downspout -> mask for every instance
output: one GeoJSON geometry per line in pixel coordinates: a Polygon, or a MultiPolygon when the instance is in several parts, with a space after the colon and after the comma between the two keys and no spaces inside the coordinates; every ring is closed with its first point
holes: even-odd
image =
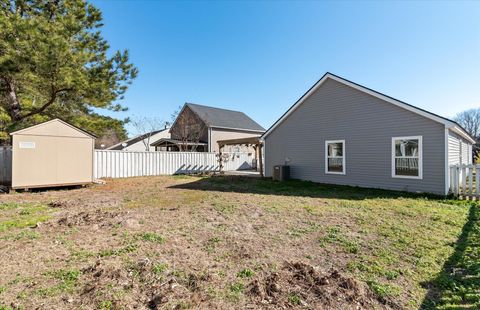
{"type": "Polygon", "coordinates": [[[211,134],[211,127],[209,127],[208,130],[208,152],[212,152],[211,134]]]}

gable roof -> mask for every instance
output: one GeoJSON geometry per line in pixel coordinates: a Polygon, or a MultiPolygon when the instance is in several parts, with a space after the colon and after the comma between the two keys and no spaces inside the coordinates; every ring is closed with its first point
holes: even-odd
{"type": "Polygon", "coordinates": [[[260,125],[244,113],[239,111],[236,111],[213,107],[190,103],[186,103],[182,109],[179,114],[180,115],[186,107],[190,108],[208,127],[243,130],[261,132],[262,134],[266,130],[260,125]]]}
{"type": "Polygon", "coordinates": [[[36,125],[25,128],[11,133],[9,134],[12,135],[21,134],[31,130],[39,127],[45,125],[56,122],[58,122],[62,124],[72,128],[94,139],[98,137],[97,136],[91,133],[73,125],[61,119],[57,118],[51,120],[40,123],[36,125]]]}
{"type": "Polygon", "coordinates": [[[294,111],[325,82],[329,79],[333,80],[363,92],[387,102],[427,118],[445,125],[445,127],[455,132],[472,143],[476,142],[459,124],[454,121],[425,110],[414,106],[399,100],[376,91],[328,72],[319,80],[303,95],[298,99],[296,103],[287,110],[261,137],[263,139],[267,136],[280,124],[294,111]]]}
{"type": "Polygon", "coordinates": [[[168,130],[171,128],[167,128],[159,130],[158,130],[143,134],[120,142],[105,149],[110,150],[121,150],[138,142],[143,140],[148,137],[148,135],[152,136],[166,130],[168,130]],[[125,143],[126,145],[124,146],[121,144],[125,143]]]}
{"type": "Polygon", "coordinates": [[[178,139],[166,138],[160,138],[160,139],[152,143],[151,142],[151,146],[158,146],[162,144],[163,143],[169,143],[179,145],[190,145],[205,146],[209,144],[204,142],[198,141],[199,142],[187,141],[186,142],[178,139]]]}

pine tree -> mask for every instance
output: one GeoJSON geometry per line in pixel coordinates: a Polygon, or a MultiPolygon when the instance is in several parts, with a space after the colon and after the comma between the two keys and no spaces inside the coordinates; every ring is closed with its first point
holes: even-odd
{"type": "Polygon", "coordinates": [[[108,43],[101,35],[102,19],[101,11],[83,0],[0,0],[0,141],[8,141],[10,132],[53,118],[58,117],[100,135],[114,128],[122,138],[127,134],[123,126],[126,120],[119,120],[98,114],[99,109],[107,109],[113,111],[126,111],[119,103],[128,87],[139,71],[129,62],[128,50],[111,52],[108,43]]]}

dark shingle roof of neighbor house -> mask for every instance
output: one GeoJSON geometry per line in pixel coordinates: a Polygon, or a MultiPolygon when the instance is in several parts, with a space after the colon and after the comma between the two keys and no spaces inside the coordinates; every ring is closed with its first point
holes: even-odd
{"type": "Polygon", "coordinates": [[[131,138],[120,142],[114,145],[107,148],[109,150],[121,150],[125,148],[146,138],[149,134],[152,136],[156,134],[165,130],[169,130],[169,128],[164,128],[166,129],[157,130],[150,133],[148,133],[131,138]],[[123,143],[127,144],[125,145],[127,146],[122,146],[123,143]]]}
{"type": "Polygon", "coordinates": [[[263,132],[266,130],[260,125],[244,113],[243,112],[230,110],[219,108],[212,107],[190,103],[186,103],[186,106],[190,108],[201,119],[210,127],[215,127],[235,129],[242,129],[263,132]]]}

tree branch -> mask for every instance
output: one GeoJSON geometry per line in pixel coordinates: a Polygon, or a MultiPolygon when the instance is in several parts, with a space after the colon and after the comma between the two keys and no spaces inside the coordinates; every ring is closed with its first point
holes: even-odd
{"type": "Polygon", "coordinates": [[[42,113],[44,111],[55,102],[56,99],[58,94],[62,92],[67,91],[73,90],[73,88],[64,88],[56,90],[55,91],[52,85],[52,91],[51,98],[44,104],[38,108],[33,110],[23,116],[22,114],[18,120],[21,120],[27,118],[36,114],[42,113]]]}

